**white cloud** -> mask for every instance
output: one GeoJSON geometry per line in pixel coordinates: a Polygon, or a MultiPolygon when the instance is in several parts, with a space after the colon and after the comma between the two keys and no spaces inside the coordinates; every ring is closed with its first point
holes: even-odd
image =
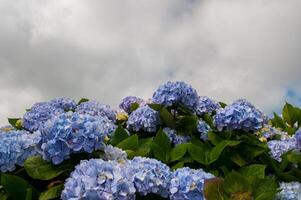
{"type": "Polygon", "coordinates": [[[147,98],[158,85],[168,80],[184,80],[195,86],[201,95],[207,95],[228,102],[241,97],[245,97],[268,112],[279,107],[285,99],[286,91],[288,87],[298,90],[301,58],[300,56],[301,44],[299,37],[301,30],[299,9],[301,5],[300,0],[265,0],[225,1],[215,0],[193,1],[175,0],[161,1],[157,0],[125,1],[108,0],[102,1],[82,1],[76,0],[46,1],[31,0],[14,2],[6,0],[0,0],[0,93],[0,102],[1,124],[5,123],[5,117],[24,113],[20,110],[28,107],[35,102],[59,96],[68,96],[76,98],[86,96],[116,106],[122,97],[131,94],[147,98]]]}

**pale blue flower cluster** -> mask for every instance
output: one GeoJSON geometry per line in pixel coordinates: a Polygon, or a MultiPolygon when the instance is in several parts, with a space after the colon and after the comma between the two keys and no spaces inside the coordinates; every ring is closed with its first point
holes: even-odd
{"type": "Polygon", "coordinates": [[[77,106],[76,111],[77,112],[81,114],[88,114],[92,116],[106,117],[114,122],[116,121],[116,112],[108,105],[102,104],[98,102],[94,101],[86,101],[88,102],[84,102],[77,106]]]}
{"type": "Polygon", "coordinates": [[[259,131],[260,136],[261,136],[267,139],[273,139],[273,137],[278,136],[281,138],[289,137],[287,133],[280,130],[276,128],[271,126],[272,125],[263,125],[265,126],[261,129],[259,131]]]}
{"type": "Polygon", "coordinates": [[[179,135],[175,132],[177,131],[168,127],[166,127],[162,130],[166,133],[170,140],[172,144],[176,145],[186,143],[190,141],[191,139],[192,138],[188,135],[179,135]]]}
{"type": "Polygon", "coordinates": [[[169,193],[168,189],[170,180],[170,168],[165,164],[155,159],[146,158],[142,157],[136,157],[130,161],[131,167],[133,171],[134,183],[136,189],[140,194],[145,195],[152,193],[156,194],[162,197],[168,197],[169,193]]]}
{"type": "Polygon", "coordinates": [[[42,137],[42,141],[41,148],[43,152],[43,158],[51,161],[55,164],[59,164],[64,160],[69,158],[70,153],[82,152],[86,152],[90,153],[95,150],[100,149],[103,145],[104,139],[114,132],[116,128],[116,126],[112,121],[105,117],[97,117],[86,114],[81,114],[69,112],[70,113],[65,113],[46,122],[41,130],[42,137]]]}
{"type": "Polygon", "coordinates": [[[56,98],[50,101],[50,104],[59,109],[62,109],[66,111],[73,110],[77,107],[77,105],[76,103],[73,99],[64,97],[62,98],[56,98]]]}
{"type": "Polygon", "coordinates": [[[33,132],[34,131],[38,130],[45,122],[53,117],[65,112],[65,111],[74,110],[76,107],[76,102],[70,98],[55,98],[57,99],[53,99],[48,102],[40,102],[33,105],[24,115],[22,119],[22,125],[25,129],[33,132]]]}
{"type": "Polygon", "coordinates": [[[85,160],[80,163],[71,174],[70,178],[67,179],[61,197],[64,200],[100,199],[105,200],[110,200],[114,199],[123,200],[134,200],[136,190],[134,186],[133,179],[133,175],[132,171],[127,163],[122,163],[115,161],[106,161],[99,159],[92,159],[88,161],[85,160]]]}
{"type": "Polygon", "coordinates": [[[205,172],[201,169],[197,169],[197,170],[186,167],[178,169],[172,173],[172,176],[169,189],[170,191],[170,199],[175,200],[203,200],[204,198],[203,190],[204,188],[204,183],[206,179],[209,179],[214,178],[214,175],[205,172]]]}
{"type": "Polygon", "coordinates": [[[142,106],[137,109],[130,114],[127,123],[127,128],[132,131],[139,132],[137,131],[156,132],[157,128],[157,127],[160,123],[160,120],[159,113],[148,106],[142,106]]]}
{"type": "Polygon", "coordinates": [[[301,198],[301,183],[297,182],[282,182],[281,184],[280,182],[280,187],[281,191],[277,194],[276,200],[300,200],[301,198]]]}
{"type": "Polygon", "coordinates": [[[214,117],[214,122],[216,126],[219,131],[223,130],[225,128],[228,130],[236,130],[253,131],[257,131],[263,127],[267,120],[266,116],[263,113],[250,103],[244,99],[240,99],[229,105],[227,106],[223,109],[218,109],[216,114],[214,117]]]}
{"type": "Polygon", "coordinates": [[[301,128],[299,128],[295,133],[294,138],[295,136],[296,142],[296,148],[301,151],[301,128]]]}
{"type": "Polygon", "coordinates": [[[128,113],[132,112],[131,111],[131,106],[133,103],[137,103],[141,106],[146,105],[146,102],[141,98],[140,98],[133,96],[128,96],[124,98],[123,98],[120,104],[119,103],[119,108],[120,108],[127,112],[128,113]]]}
{"type": "Polygon", "coordinates": [[[201,96],[198,103],[196,112],[198,115],[202,115],[206,113],[211,114],[216,111],[216,110],[221,108],[220,104],[217,102],[213,100],[208,97],[204,96],[201,96]]]}
{"type": "Polygon", "coordinates": [[[293,137],[289,137],[281,140],[271,140],[267,142],[268,148],[270,149],[270,153],[271,157],[280,162],[282,161],[282,155],[287,152],[291,150],[295,150],[296,148],[296,139],[293,137]]]}
{"type": "Polygon", "coordinates": [[[16,165],[23,166],[24,161],[29,157],[38,154],[37,149],[37,145],[40,141],[41,137],[39,133],[30,134],[30,133],[26,131],[12,130],[5,131],[1,130],[0,133],[0,171],[3,172],[12,171],[15,169],[16,165]]]}
{"type": "Polygon", "coordinates": [[[200,134],[200,139],[205,140],[203,141],[208,140],[208,133],[211,129],[211,128],[205,121],[199,120],[197,126],[197,130],[200,134]]]}
{"type": "Polygon", "coordinates": [[[165,105],[165,106],[180,105],[184,106],[192,111],[196,111],[197,106],[199,101],[199,97],[196,90],[186,83],[177,81],[178,82],[168,82],[163,85],[162,85],[154,92],[153,97],[152,99],[154,103],[165,105]]]}
{"type": "Polygon", "coordinates": [[[114,147],[111,145],[105,145],[104,148],[104,154],[105,152],[104,156],[105,160],[114,160],[119,161],[126,160],[127,158],[127,153],[121,149],[120,148],[114,147]]]}
{"type": "Polygon", "coordinates": [[[22,126],[27,130],[31,131],[35,131],[39,129],[45,122],[55,116],[59,115],[64,112],[64,110],[60,108],[55,107],[54,105],[49,102],[41,102],[33,105],[30,109],[30,110],[25,113],[22,119],[22,126]]]}

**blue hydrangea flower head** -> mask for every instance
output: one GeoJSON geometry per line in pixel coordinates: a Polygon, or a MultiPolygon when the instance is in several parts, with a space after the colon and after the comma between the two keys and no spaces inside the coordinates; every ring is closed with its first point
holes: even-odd
{"type": "Polygon", "coordinates": [[[214,175],[205,172],[201,169],[197,169],[197,170],[186,167],[182,168],[180,168],[173,172],[171,180],[169,189],[170,193],[170,199],[173,200],[179,200],[177,199],[186,200],[203,200],[204,198],[203,190],[204,188],[204,183],[206,179],[209,179],[214,178],[214,175]]]}
{"type": "Polygon", "coordinates": [[[134,157],[130,162],[134,175],[133,174],[134,180],[134,184],[136,189],[140,194],[145,195],[152,193],[156,194],[162,197],[168,197],[168,191],[171,173],[170,172],[170,168],[165,164],[155,159],[148,158],[142,157],[134,157]]]}
{"type": "Polygon", "coordinates": [[[296,140],[296,148],[300,150],[301,150],[301,128],[299,128],[296,132],[294,136],[296,140]]]}
{"type": "Polygon", "coordinates": [[[76,108],[77,104],[74,100],[70,98],[63,97],[61,98],[56,98],[51,100],[50,103],[50,104],[59,109],[62,109],[66,111],[73,110],[76,108]]]}
{"type": "Polygon", "coordinates": [[[287,182],[282,182],[281,184],[280,182],[280,187],[281,191],[277,194],[276,200],[300,200],[301,198],[301,183],[297,182],[291,182],[285,183],[287,182]]]}
{"type": "Polygon", "coordinates": [[[208,140],[208,133],[211,129],[210,127],[205,121],[199,120],[197,126],[197,130],[200,134],[200,139],[204,140],[208,140]]]}
{"type": "Polygon", "coordinates": [[[191,139],[192,138],[188,135],[178,135],[174,129],[170,129],[169,127],[165,127],[164,129],[163,127],[163,131],[166,133],[170,140],[172,144],[176,145],[186,143],[190,141],[191,139]]]}
{"type": "Polygon", "coordinates": [[[296,140],[294,137],[290,137],[280,140],[271,140],[267,142],[268,148],[270,149],[270,153],[271,157],[280,162],[282,161],[282,160],[281,156],[285,153],[291,150],[297,149],[296,148],[296,140]]]}
{"type": "Polygon", "coordinates": [[[14,130],[16,129],[12,126],[10,125],[7,125],[0,127],[0,132],[9,132],[14,130]]]}
{"type": "Polygon", "coordinates": [[[156,132],[157,128],[157,127],[160,123],[160,120],[159,113],[148,106],[142,106],[137,109],[130,114],[127,123],[127,128],[132,131],[137,131],[156,132]]]}
{"type": "Polygon", "coordinates": [[[119,105],[119,109],[120,107],[122,109],[128,113],[131,111],[131,106],[133,103],[137,103],[141,106],[146,105],[146,102],[141,98],[140,98],[133,96],[128,96],[124,98],[123,98],[120,104],[119,105]]]}
{"type": "Polygon", "coordinates": [[[131,169],[127,163],[121,163],[114,161],[105,161],[101,159],[92,159],[88,161],[86,159],[80,163],[71,174],[71,175],[66,181],[61,196],[61,200],[78,199],[95,199],[110,200],[114,199],[123,200],[134,200],[136,190],[133,183],[133,175],[131,169]]]}
{"type": "Polygon", "coordinates": [[[289,136],[288,133],[281,131],[281,130],[274,127],[270,125],[266,124],[263,128],[258,131],[259,136],[261,136],[267,139],[272,139],[274,136],[279,135],[282,139],[283,137],[283,139],[288,137],[289,136]]]}
{"type": "Polygon", "coordinates": [[[55,164],[60,164],[63,160],[68,159],[70,154],[80,152],[86,152],[90,153],[95,150],[99,149],[103,146],[105,138],[110,136],[116,129],[116,125],[112,121],[105,117],[97,117],[86,114],[81,114],[69,112],[63,114],[48,121],[44,125],[42,129],[41,127],[42,141],[41,148],[43,152],[43,158],[51,161],[55,164]]]}
{"type": "Polygon", "coordinates": [[[127,153],[121,149],[116,147],[114,147],[111,145],[105,145],[104,150],[105,155],[104,156],[106,160],[110,160],[123,161],[127,159],[127,153]]]}
{"type": "Polygon", "coordinates": [[[106,117],[114,122],[116,121],[116,112],[108,105],[102,104],[98,102],[94,101],[86,101],[88,102],[84,102],[77,106],[76,111],[77,112],[80,114],[88,114],[92,116],[95,116],[106,117]]]}
{"type": "Polygon", "coordinates": [[[178,105],[182,105],[191,110],[192,111],[196,111],[197,105],[198,105],[199,97],[196,90],[186,83],[177,81],[178,82],[170,82],[170,81],[160,86],[159,87],[154,93],[152,99],[154,103],[161,104],[167,106],[178,105]]]}
{"type": "Polygon", "coordinates": [[[16,165],[23,166],[24,161],[29,157],[38,154],[37,147],[37,145],[41,139],[40,134],[37,133],[31,134],[29,132],[22,130],[23,131],[16,130],[12,130],[10,131],[0,131],[0,168],[1,172],[13,171],[15,169],[16,165]]]}
{"type": "Polygon", "coordinates": [[[64,112],[64,110],[60,108],[58,108],[54,106],[49,102],[41,102],[33,105],[30,109],[30,110],[25,113],[22,119],[22,124],[25,129],[30,131],[32,132],[37,130],[48,120],[55,116],[59,115],[64,112]]]}
{"type": "Polygon", "coordinates": [[[256,131],[257,131],[262,128],[265,123],[267,122],[267,118],[264,114],[263,112],[262,112],[250,103],[244,99],[240,99],[229,105],[227,106],[223,109],[219,109],[218,108],[217,113],[214,117],[214,122],[217,127],[217,129],[221,131],[222,129],[233,130],[256,131]]]}
{"type": "Polygon", "coordinates": [[[211,114],[218,109],[222,108],[221,107],[219,103],[213,100],[208,97],[204,96],[201,96],[199,99],[199,101],[197,107],[197,111],[195,112],[199,115],[202,115],[206,113],[211,114]]]}

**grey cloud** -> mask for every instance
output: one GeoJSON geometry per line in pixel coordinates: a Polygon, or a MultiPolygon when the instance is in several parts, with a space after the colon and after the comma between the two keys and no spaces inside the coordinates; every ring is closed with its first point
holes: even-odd
{"type": "Polygon", "coordinates": [[[301,2],[297,0],[284,1],[280,0],[270,1],[251,0],[241,1],[237,0],[225,1],[214,0],[194,1],[175,0],[165,1],[114,1],[81,1],[77,0],[45,1],[32,0],[12,2],[7,0],[0,0],[0,90],[2,94],[0,98],[0,123],[4,123],[7,116],[20,116],[26,108],[35,102],[61,96],[77,98],[85,96],[116,106],[121,98],[127,95],[135,95],[148,98],[157,86],[168,80],[184,80],[195,86],[201,95],[207,95],[228,102],[241,97],[247,98],[263,109],[268,112],[279,107],[285,99],[287,86],[300,91],[299,79],[301,58],[300,56],[301,44],[299,37],[301,30],[299,9],[301,2]]]}

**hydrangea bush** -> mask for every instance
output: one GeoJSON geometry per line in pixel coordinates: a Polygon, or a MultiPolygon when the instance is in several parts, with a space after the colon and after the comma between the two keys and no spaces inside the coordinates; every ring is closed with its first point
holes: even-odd
{"type": "Polygon", "coordinates": [[[158,87],[154,92],[151,99],[146,100],[133,96],[124,97],[117,108],[84,98],[77,102],[69,98],[57,98],[49,101],[35,103],[22,117],[8,119],[9,124],[0,128],[0,199],[27,200],[39,199],[43,200],[52,199],[105,199],[129,200],[140,199],[208,200],[301,200],[301,109],[288,103],[284,105],[282,112],[269,117],[245,99],[239,99],[227,105],[200,94],[189,84],[179,81],[168,82],[158,87]]]}

